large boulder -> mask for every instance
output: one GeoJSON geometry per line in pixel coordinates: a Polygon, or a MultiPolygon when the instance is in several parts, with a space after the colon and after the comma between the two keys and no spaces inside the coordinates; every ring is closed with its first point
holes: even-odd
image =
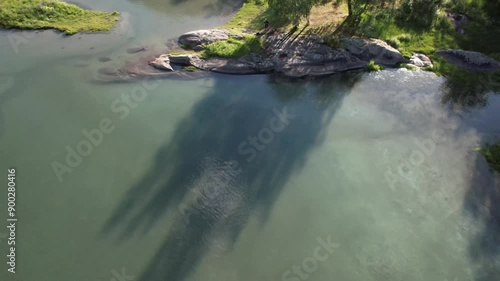
{"type": "Polygon", "coordinates": [[[419,67],[431,67],[433,66],[432,61],[428,57],[423,54],[418,53],[414,53],[410,59],[409,60],[409,64],[419,67]]]}
{"type": "Polygon", "coordinates": [[[229,37],[229,31],[225,29],[211,29],[209,30],[199,30],[186,33],[180,36],[178,41],[180,45],[187,46],[191,48],[198,45],[207,44],[218,41],[227,40],[229,37]]]}
{"type": "Polygon", "coordinates": [[[385,42],[379,39],[348,38],[344,38],[342,42],[345,48],[348,52],[362,60],[368,61],[373,60],[375,63],[388,66],[394,66],[400,63],[407,62],[407,61],[398,50],[394,48],[385,42]]]}
{"type": "Polygon", "coordinates": [[[287,39],[281,34],[279,35],[266,38],[266,46],[271,47],[272,60],[275,66],[275,71],[289,77],[309,77],[329,75],[346,71],[360,69],[366,66],[367,62],[362,60],[342,49],[335,49],[326,45],[316,37],[304,37],[299,40],[295,40],[287,44],[280,43],[287,39]]]}
{"type": "Polygon", "coordinates": [[[497,61],[489,57],[484,54],[478,52],[459,50],[442,50],[436,51],[436,54],[441,56],[448,62],[458,67],[470,70],[490,72],[500,71],[500,62],[497,61]]]}
{"type": "Polygon", "coordinates": [[[183,66],[193,66],[198,67],[201,61],[200,57],[197,55],[185,54],[177,55],[173,55],[169,54],[168,57],[170,61],[170,63],[183,66]]]}

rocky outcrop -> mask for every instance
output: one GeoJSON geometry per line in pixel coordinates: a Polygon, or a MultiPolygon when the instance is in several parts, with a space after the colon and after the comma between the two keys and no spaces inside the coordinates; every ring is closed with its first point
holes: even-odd
{"type": "Polygon", "coordinates": [[[396,66],[397,64],[407,62],[407,61],[398,50],[394,48],[385,42],[379,39],[348,38],[342,40],[343,45],[347,51],[362,60],[367,61],[373,60],[375,63],[387,66],[396,66]]]}
{"type": "MultiPolygon", "coordinates": [[[[377,63],[388,66],[394,66],[402,62],[407,62],[400,52],[381,40],[355,38],[342,40],[346,49],[329,47],[320,36],[302,36],[294,39],[285,33],[263,35],[264,43],[264,49],[261,54],[253,53],[240,58],[212,58],[204,59],[195,53],[176,55],[161,56],[149,63],[156,68],[170,70],[167,65],[173,64],[183,66],[193,66],[202,70],[228,74],[259,74],[275,72],[286,76],[295,78],[321,76],[364,68],[371,59],[377,63]]],[[[229,34],[228,30],[220,29],[200,30],[187,33],[178,38],[178,44],[185,48],[197,51],[203,50],[203,45],[217,41],[233,38],[240,41],[250,34],[245,33],[237,34],[229,34]]],[[[431,62],[426,56],[415,56],[415,63],[426,65],[431,62]]]]}
{"type": "Polygon", "coordinates": [[[272,49],[274,46],[279,46],[286,35],[280,34],[280,35],[267,37],[265,42],[265,46],[271,49],[272,56],[271,60],[274,64],[276,72],[281,73],[289,77],[308,77],[328,75],[351,70],[360,69],[366,66],[367,62],[363,61],[342,49],[334,49],[322,43],[322,41],[315,37],[307,37],[301,40],[296,40],[282,48],[272,49]]]}
{"type": "Polygon", "coordinates": [[[409,60],[409,64],[419,67],[432,67],[433,65],[431,60],[426,55],[418,53],[414,53],[410,58],[409,60]]]}
{"type": "Polygon", "coordinates": [[[500,62],[497,61],[483,54],[478,52],[459,50],[440,50],[435,53],[441,56],[448,62],[458,67],[470,70],[481,71],[489,72],[500,71],[500,62]]]}
{"type": "Polygon", "coordinates": [[[162,55],[158,57],[150,61],[149,60],[149,65],[150,65],[157,69],[161,70],[170,71],[174,71],[174,70],[170,64],[170,60],[168,56],[166,55],[162,55]]]}
{"type": "Polygon", "coordinates": [[[229,37],[229,31],[225,29],[211,29],[209,30],[199,30],[186,33],[180,36],[178,41],[180,45],[187,46],[191,48],[193,47],[211,43],[218,41],[227,40],[229,37]]]}
{"type": "Polygon", "coordinates": [[[308,77],[328,75],[351,70],[360,69],[366,66],[367,61],[363,61],[342,49],[335,49],[323,44],[317,37],[303,38],[284,43],[287,39],[285,34],[266,36],[264,46],[267,54],[252,54],[239,58],[232,59],[218,58],[203,59],[196,55],[189,54],[181,55],[169,55],[170,63],[184,66],[194,66],[202,70],[228,74],[260,74],[274,72],[282,74],[289,77],[308,77]]]}

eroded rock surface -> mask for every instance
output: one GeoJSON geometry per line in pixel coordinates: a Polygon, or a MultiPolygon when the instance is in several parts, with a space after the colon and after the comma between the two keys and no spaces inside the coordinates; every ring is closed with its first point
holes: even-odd
{"type": "Polygon", "coordinates": [[[484,54],[477,52],[461,50],[457,49],[458,50],[442,50],[436,51],[436,54],[442,56],[445,60],[454,65],[464,69],[489,72],[500,71],[500,63],[492,58],[489,57],[484,54]]]}
{"type": "Polygon", "coordinates": [[[212,43],[218,41],[227,40],[229,37],[229,31],[225,29],[211,29],[207,30],[199,30],[186,33],[180,36],[178,41],[182,45],[192,47],[200,45],[212,43]]]}
{"type": "MultiPolygon", "coordinates": [[[[400,52],[381,40],[377,39],[370,39],[352,38],[342,40],[346,49],[329,47],[320,36],[307,36],[293,37],[284,33],[263,35],[264,51],[257,53],[252,53],[240,58],[213,58],[203,59],[197,54],[188,53],[180,55],[159,56],[152,65],[158,69],[163,68],[166,58],[172,64],[183,66],[193,66],[202,70],[230,74],[259,74],[275,72],[293,78],[320,76],[327,75],[364,68],[371,59],[377,63],[388,66],[395,66],[400,63],[409,61],[402,56],[400,52]]],[[[244,33],[238,34],[229,34],[229,30],[221,29],[191,31],[179,37],[178,44],[184,48],[196,51],[203,50],[205,44],[232,38],[242,41],[248,34],[244,33]]],[[[415,58],[415,63],[422,65],[432,64],[427,57],[419,54],[415,58]]]]}
{"type": "Polygon", "coordinates": [[[348,52],[362,60],[368,61],[373,60],[375,63],[387,66],[396,66],[397,64],[407,62],[407,61],[398,50],[386,43],[386,42],[379,39],[348,38],[341,40],[348,52]]]}

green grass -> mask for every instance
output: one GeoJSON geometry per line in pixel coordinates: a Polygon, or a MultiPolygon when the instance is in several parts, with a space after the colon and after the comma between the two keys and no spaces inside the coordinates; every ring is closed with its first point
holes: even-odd
{"type": "Polygon", "coordinates": [[[367,71],[371,72],[383,70],[384,68],[383,66],[376,64],[372,59],[365,68],[367,71]]]}
{"type": "Polygon", "coordinates": [[[405,63],[401,64],[400,63],[399,68],[405,68],[409,70],[417,70],[417,67],[413,65],[407,64],[403,64],[405,63]]]}
{"type": "Polygon", "coordinates": [[[198,70],[196,67],[192,66],[184,66],[186,67],[182,67],[182,70],[190,72],[194,72],[198,70]]]}
{"type": "Polygon", "coordinates": [[[201,54],[202,58],[216,57],[227,58],[236,58],[241,57],[250,53],[254,53],[259,52],[263,50],[263,43],[262,39],[256,36],[252,35],[248,35],[242,40],[238,40],[231,38],[225,41],[219,41],[206,45],[201,54]]]}
{"type": "Polygon", "coordinates": [[[11,29],[55,29],[63,32],[68,35],[80,32],[87,32],[106,31],[111,29],[114,23],[118,21],[118,12],[109,13],[89,10],[85,10],[75,5],[56,0],[0,0],[0,28],[11,29]]]}
{"type": "Polygon", "coordinates": [[[499,143],[492,145],[488,145],[480,150],[485,157],[487,161],[492,169],[498,172],[500,172],[500,143],[499,143]]]}
{"type": "Polygon", "coordinates": [[[458,48],[459,46],[452,27],[445,25],[424,30],[414,28],[410,26],[403,26],[397,23],[396,19],[385,11],[374,14],[363,15],[363,19],[360,26],[360,32],[365,36],[378,38],[390,42],[397,42],[398,48],[403,55],[407,57],[411,56],[414,52],[418,52],[430,55],[437,49],[449,49],[458,48]]]}
{"type": "Polygon", "coordinates": [[[265,20],[259,21],[259,20],[268,8],[267,1],[263,0],[246,0],[242,7],[232,19],[222,26],[222,28],[239,29],[248,28],[256,30],[263,28],[263,21],[265,20]]]}
{"type": "Polygon", "coordinates": [[[416,52],[425,54],[429,56],[433,62],[434,67],[425,69],[446,76],[460,72],[458,68],[448,63],[442,58],[434,53],[437,50],[448,49],[462,49],[482,52],[495,58],[499,56],[498,46],[500,45],[500,27],[496,26],[492,24],[486,27],[478,22],[471,21],[463,35],[456,32],[445,16],[441,14],[436,18],[432,27],[424,29],[409,25],[412,23],[399,23],[394,15],[386,11],[379,11],[362,15],[362,19],[358,31],[360,36],[379,38],[386,41],[391,45],[397,48],[405,57],[409,57],[416,52]]]}

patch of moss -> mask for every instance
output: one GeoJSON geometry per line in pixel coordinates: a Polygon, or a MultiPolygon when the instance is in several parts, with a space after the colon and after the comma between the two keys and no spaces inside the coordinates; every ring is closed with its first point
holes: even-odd
{"type": "Polygon", "coordinates": [[[383,66],[376,64],[372,59],[367,65],[365,68],[367,71],[371,72],[383,70],[384,68],[383,66]]]}
{"type": "Polygon", "coordinates": [[[485,157],[487,161],[492,169],[498,172],[500,172],[500,143],[499,143],[492,145],[488,145],[484,148],[480,149],[481,152],[485,157]]]}
{"type": "Polygon", "coordinates": [[[259,37],[252,35],[246,35],[244,40],[239,40],[231,38],[225,41],[219,41],[207,44],[201,54],[202,58],[216,57],[227,58],[236,58],[244,56],[250,53],[261,52],[263,49],[263,40],[259,37]]]}
{"type": "Polygon", "coordinates": [[[414,71],[415,70],[417,70],[417,67],[413,65],[407,64],[403,64],[405,63],[401,64],[400,63],[399,68],[403,68],[414,71]]]}
{"type": "Polygon", "coordinates": [[[85,10],[75,5],[66,3],[58,0],[0,0],[0,28],[11,29],[55,29],[63,32],[69,35],[79,32],[109,31],[119,18],[119,12],[108,13],[99,11],[85,10]]]}
{"type": "Polygon", "coordinates": [[[184,66],[186,67],[182,67],[182,70],[190,72],[194,72],[198,70],[196,67],[192,66],[184,66]]]}

